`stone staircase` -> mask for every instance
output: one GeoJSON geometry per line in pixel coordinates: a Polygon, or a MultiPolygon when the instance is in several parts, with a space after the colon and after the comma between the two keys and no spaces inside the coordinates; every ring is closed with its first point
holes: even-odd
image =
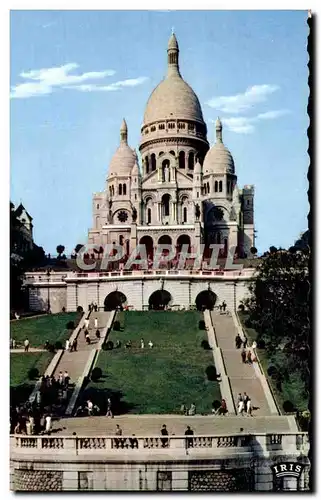
{"type": "Polygon", "coordinates": [[[237,409],[237,398],[239,393],[243,394],[245,392],[249,395],[252,401],[252,406],[257,409],[253,411],[253,416],[267,416],[272,415],[271,406],[266,395],[254,364],[243,363],[241,357],[241,349],[235,349],[235,338],[238,332],[232,317],[230,314],[221,314],[216,311],[212,311],[211,314],[212,323],[214,327],[218,345],[221,349],[226,370],[229,377],[234,401],[237,409]]]}

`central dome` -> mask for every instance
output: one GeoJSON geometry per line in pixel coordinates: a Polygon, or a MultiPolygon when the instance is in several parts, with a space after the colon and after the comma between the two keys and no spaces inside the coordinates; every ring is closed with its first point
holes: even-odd
{"type": "Polygon", "coordinates": [[[168,72],[167,76],[153,91],[147,103],[144,116],[144,125],[159,121],[171,119],[185,119],[204,123],[201,107],[198,98],[193,90],[182,78],[179,71],[178,58],[179,49],[175,35],[173,33],[168,44],[168,72]]]}

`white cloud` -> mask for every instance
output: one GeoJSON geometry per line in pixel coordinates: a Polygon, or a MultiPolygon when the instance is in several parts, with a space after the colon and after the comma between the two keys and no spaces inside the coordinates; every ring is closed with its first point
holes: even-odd
{"type": "Polygon", "coordinates": [[[120,90],[121,88],[128,87],[134,87],[144,83],[149,79],[146,77],[139,77],[135,79],[129,79],[120,81],[107,85],[102,85],[92,84],[82,85],[70,86],[69,88],[85,92],[90,92],[99,91],[103,92],[114,91],[120,90]]]}
{"type": "Polygon", "coordinates": [[[253,117],[236,117],[222,118],[222,124],[226,125],[227,129],[233,132],[241,134],[248,134],[253,133],[255,129],[255,125],[262,120],[271,120],[276,119],[289,113],[289,110],[274,110],[263,113],[257,115],[253,117]]]}
{"type": "Polygon", "coordinates": [[[252,108],[257,104],[263,102],[267,100],[268,95],[273,93],[279,89],[277,85],[264,84],[262,85],[256,85],[248,88],[244,93],[238,94],[231,96],[223,96],[215,97],[206,102],[207,105],[217,110],[227,113],[231,114],[235,113],[237,114],[248,110],[252,108]]]}
{"type": "Polygon", "coordinates": [[[110,69],[108,70],[87,72],[79,74],[69,74],[80,67],[77,63],[71,63],[58,67],[47,68],[36,70],[32,70],[20,73],[20,77],[27,81],[12,87],[10,97],[13,98],[27,98],[39,95],[51,94],[55,89],[62,88],[68,88],[85,92],[96,91],[107,91],[118,90],[125,87],[133,87],[143,83],[149,78],[145,77],[139,77],[135,79],[129,79],[112,83],[108,85],[98,85],[95,81],[104,79],[115,75],[115,71],[110,69]]]}

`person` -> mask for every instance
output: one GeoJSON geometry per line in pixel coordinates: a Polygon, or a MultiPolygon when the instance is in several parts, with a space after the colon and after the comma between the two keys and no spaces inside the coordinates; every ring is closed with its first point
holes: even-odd
{"type": "Polygon", "coordinates": [[[20,317],[17,312],[15,312],[15,317],[17,321],[18,319],[19,321],[20,317]]]}
{"type": "Polygon", "coordinates": [[[221,402],[221,406],[218,408],[217,413],[217,414],[221,415],[225,415],[227,412],[227,405],[225,399],[222,399],[221,402]]]}
{"type": "Polygon", "coordinates": [[[248,396],[248,399],[246,405],[246,410],[248,415],[252,416],[252,403],[250,398],[248,396]]]}
{"type": "Polygon", "coordinates": [[[248,341],[247,337],[244,335],[243,345],[244,349],[246,349],[248,341]]]}
{"type": "Polygon", "coordinates": [[[141,344],[141,348],[144,349],[144,341],[142,338],[140,342],[141,344]]]}
{"type": "Polygon", "coordinates": [[[51,417],[48,413],[45,418],[45,432],[49,434],[50,434],[51,428],[51,417]]]}
{"type": "Polygon", "coordinates": [[[93,412],[93,404],[91,400],[87,400],[87,407],[88,415],[91,416],[92,416],[93,412]]]}
{"type": "Polygon", "coordinates": [[[58,383],[61,387],[64,383],[64,379],[62,371],[59,372],[58,381],[58,383]]]}
{"type": "Polygon", "coordinates": [[[250,365],[252,362],[252,355],[251,350],[248,350],[247,355],[247,360],[250,365]]]}
{"type": "Polygon", "coordinates": [[[121,342],[118,340],[117,339],[115,346],[115,348],[120,348],[121,346],[121,342]]]}
{"type": "Polygon", "coordinates": [[[34,434],[35,424],[35,420],[33,416],[31,414],[29,417],[30,431],[32,436],[34,434]]]}
{"type": "MultiPolygon", "coordinates": [[[[191,426],[187,426],[187,428],[185,432],[185,436],[190,436],[194,435],[194,431],[189,427],[191,426]]],[[[191,438],[187,438],[186,441],[186,448],[194,447],[193,446],[193,439],[191,438]]]]}
{"type": "Polygon", "coordinates": [[[237,400],[237,404],[238,414],[239,414],[243,413],[244,409],[244,403],[243,398],[241,393],[239,393],[238,396],[237,400]]]}
{"type": "Polygon", "coordinates": [[[99,339],[100,339],[100,332],[98,328],[96,331],[96,338],[99,339]]]}
{"type": "Polygon", "coordinates": [[[186,416],[188,412],[187,408],[185,404],[182,404],[181,407],[181,413],[186,416]]]}
{"type": "MultiPolygon", "coordinates": [[[[115,435],[118,436],[122,436],[122,430],[118,424],[117,423],[116,428],[115,435]]],[[[118,448],[121,442],[121,440],[119,438],[115,438],[114,440],[116,448],[118,448]]]]}
{"type": "Polygon", "coordinates": [[[94,304],[94,309],[96,313],[98,310],[98,306],[96,302],[94,304]]]}
{"type": "Polygon", "coordinates": [[[190,416],[194,416],[196,413],[196,405],[193,403],[192,403],[188,413],[190,416]]]}
{"type": "Polygon", "coordinates": [[[135,438],[135,434],[132,434],[132,436],[134,437],[130,438],[130,442],[131,448],[138,448],[138,441],[136,437],[135,438]]]}
{"type": "Polygon", "coordinates": [[[77,351],[77,346],[78,342],[76,337],[73,341],[73,350],[76,351],[77,351]]]}
{"type": "Polygon", "coordinates": [[[223,305],[219,304],[219,308],[220,314],[222,311],[222,306],[223,305]]]}
{"type": "Polygon", "coordinates": [[[50,344],[48,340],[47,339],[44,345],[44,349],[47,350],[48,349],[50,344]]]}
{"type": "Polygon", "coordinates": [[[148,344],[150,348],[153,348],[153,344],[151,340],[150,340],[148,344]]]}
{"type": "Polygon", "coordinates": [[[132,345],[130,340],[128,341],[127,342],[125,346],[125,348],[130,348],[131,346],[132,345]]]}
{"type": "Polygon", "coordinates": [[[86,338],[86,342],[89,346],[91,342],[90,338],[89,333],[87,333],[86,338]]]}
{"type": "Polygon", "coordinates": [[[89,326],[89,319],[85,319],[84,322],[84,326],[85,330],[88,330],[89,326]]]}
{"type": "Polygon", "coordinates": [[[63,376],[64,378],[64,385],[68,388],[70,380],[70,377],[67,370],[66,369],[63,376]]]}
{"type": "Polygon", "coordinates": [[[94,320],[94,326],[97,330],[98,326],[98,320],[97,316],[94,320]]]}
{"type": "Polygon", "coordinates": [[[26,338],[24,342],[24,351],[27,352],[29,351],[29,348],[30,344],[28,339],[26,338]]]}
{"type": "Polygon", "coordinates": [[[235,338],[235,345],[238,350],[240,348],[242,344],[242,340],[239,334],[237,334],[237,336],[235,338]]]}
{"type": "Polygon", "coordinates": [[[69,351],[70,343],[69,339],[67,339],[65,343],[65,350],[66,352],[69,351]]]}
{"type": "MultiPolygon", "coordinates": [[[[169,434],[165,424],[162,427],[161,431],[161,435],[164,436],[168,436],[169,434]]],[[[168,438],[161,438],[162,447],[167,447],[169,442],[168,438]]]]}
{"type": "Polygon", "coordinates": [[[242,362],[245,363],[246,363],[246,350],[245,352],[244,347],[242,351],[241,350],[241,354],[242,362]]]}
{"type": "Polygon", "coordinates": [[[87,328],[84,332],[85,340],[88,334],[89,335],[88,329],[87,328]]]}
{"type": "Polygon", "coordinates": [[[244,409],[246,412],[247,408],[247,403],[250,398],[249,397],[245,391],[242,398],[243,399],[244,405],[244,409]]]}
{"type": "Polygon", "coordinates": [[[227,306],[225,302],[226,301],[223,301],[222,306],[223,312],[225,312],[227,306]]]}
{"type": "Polygon", "coordinates": [[[109,397],[107,400],[107,409],[106,416],[109,417],[109,415],[112,419],[113,418],[112,407],[111,399],[109,397]]]}

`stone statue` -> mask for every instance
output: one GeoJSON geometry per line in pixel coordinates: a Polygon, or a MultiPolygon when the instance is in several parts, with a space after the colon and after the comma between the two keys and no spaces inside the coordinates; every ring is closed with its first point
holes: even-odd
{"type": "Polygon", "coordinates": [[[137,211],[135,207],[133,207],[132,214],[132,221],[135,222],[136,222],[137,218],[137,211]]]}
{"type": "Polygon", "coordinates": [[[112,202],[113,204],[112,199],[110,199],[109,202],[109,209],[113,208],[112,207],[112,202]]]}
{"type": "Polygon", "coordinates": [[[111,225],[113,221],[112,211],[111,209],[109,210],[108,221],[111,225]]]}
{"type": "Polygon", "coordinates": [[[170,180],[170,174],[169,167],[167,166],[165,166],[164,171],[164,178],[165,182],[169,182],[170,180]]]}
{"type": "Polygon", "coordinates": [[[199,220],[201,213],[200,214],[200,209],[199,204],[196,204],[195,209],[195,214],[196,220],[199,220]]]}

